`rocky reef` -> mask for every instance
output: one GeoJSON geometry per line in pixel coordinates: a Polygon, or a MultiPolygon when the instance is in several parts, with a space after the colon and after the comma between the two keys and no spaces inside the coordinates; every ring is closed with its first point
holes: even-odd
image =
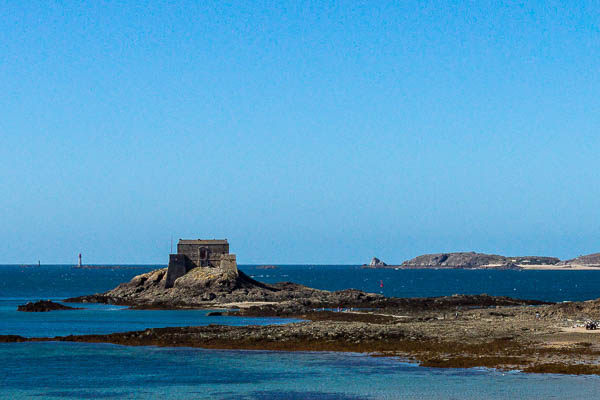
{"type": "Polygon", "coordinates": [[[28,312],[46,312],[58,310],[74,310],[82,308],[77,308],[66,306],[62,304],[50,301],[51,300],[42,300],[35,302],[29,302],[26,304],[17,306],[17,311],[28,312]]]}
{"type": "MultiPolygon", "coordinates": [[[[391,356],[414,360],[425,366],[458,368],[483,367],[520,370],[524,372],[544,372],[570,374],[600,374],[597,361],[600,354],[600,336],[572,326],[580,319],[600,318],[600,304],[599,300],[577,303],[540,305],[531,307],[518,300],[485,296],[449,296],[432,299],[396,299],[385,308],[368,310],[322,311],[315,310],[291,315],[304,321],[282,325],[256,326],[233,326],[211,325],[207,326],[159,328],[103,335],[81,335],[29,338],[14,335],[0,336],[0,342],[57,341],[104,343],[139,346],[180,346],[219,349],[283,350],[288,351],[341,351],[370,353],[379,356],[391,356]]],[[[248,312],[268,312],[274,305],[264,305],[248,312]]]]}

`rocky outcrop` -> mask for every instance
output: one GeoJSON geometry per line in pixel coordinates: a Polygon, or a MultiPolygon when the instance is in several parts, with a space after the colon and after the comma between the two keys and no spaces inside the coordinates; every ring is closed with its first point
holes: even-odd
{"type": "Polygon", "coordinates": [[[455,253],[442,253],[422,255],[402,263],[400,267],[407,268],[478,268],[488,266],[494,266],[498,268],[517,268],[521,265],[554,265],[560,262],[559,258],[530,256],[524,257],[507,257],[499,255],[487,254],[471,252],[457,252],[455,253]]]}
{"type": "Polygon", "coordinates": [[[76,310],[81,308],[76,308],[67,306],[47,300],[41,300],[34,303],[33,302],[29,302],[26,304],[18,306],[17,311],[28,312],[45,312],[57,310],[76,310]]]}
{"type": "Polygon", "coordinates": [[[294,303],[289,307],[304,308],[341,306],[354,307],[384,299],[382,295],[367,293],[352,289],[333,292],[311,288],[290,282],[283,282],[271,285],[259,282],[251,278],[241,271],[229,275],[210,268],[194,268],[183,276],[175,280],[173,287],[166,287],[166,268],[136,276],[130,282],[124,283],[108,292],[68,299],[69,302],[91,302],[133,306],[139,308],[177,308],[200,307],[207,308],[225,304],[244,302],[265,302],[294,303]]]}
{"type": "Polygon", "coordinates": [[[573,259],[562,261],[557,265],[570,266],[568,265],[577,266],[600,267],[600,253],[593,253],[595,254],[584,255],[577,257],[573,259]]]}
{"type": "Polygon", "coordinates": [[[370,262],[369,267],[378,267],[387,266],[387,264],[376,257],[373,257],[370,262]]]}

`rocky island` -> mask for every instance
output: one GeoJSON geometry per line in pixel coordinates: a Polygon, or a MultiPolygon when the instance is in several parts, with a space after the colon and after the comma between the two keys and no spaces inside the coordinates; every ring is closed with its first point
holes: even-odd
{"type": "Polygon", "coordinates": [[[400,266],[404,268],[489,268],[493,267],[500,268],[518,268],[522,265],[555,265],[560,261],[558,258],[534,256],[530,257],[508,257],[499,255],[478,253],[474,252],[460,252],[456,253],[448,253],[430,254],[419,256],[410,260],[404,261],[400,266]]]}
{"type": "Polygon", "coordinates": [[[560,258],[539,256],[516,256],[512,257],[499,255],[471,252],[455,252],[451,253],[438,253],[421,255],[409,260],[407,260],[398,265],[389,265],[385,263],[377,258],[373,258],[370,264],[362,267],[369,268],[417,269],[527,269],[554,270],[569,269],[573,270],[578,269],[591,269],[600,268],[600,253],[592,254],[578,257],[574,259],[561,261],[560,258]]]}
{"type": "Polygon", "coordinates": [[[186,346],[219,349],[240,349],[334,351],[366,352],[376,355],[408,358],[431,367],[472,367],[479,366],[522,370],[526,372],[550,372],[576,374],[600,374],[597,360],[600,355],[600,335],[586,327],[593,326],[589,321],[600,319],[600,300],[555,304],[544,302],[483,295],[459,295],[431,298],[392,298],[352,289],[333,292],[315,289],[289,282],[271,285],[256,281],[237,269],[234,255],[229,254],[227,242],[199,241],[180,241],[177,254],[171,255],[169,267],[140,275],[110,291],[67,300],[71,302],[96,302],[125,305],[141,308],[204,308],[232,315],[284,317],[293,317],[303,321],[283,325],[238,327],[214,325],[198,327],[161,328],[115,334],[28,338],[13,335],[0,337],[3,342],[44,341],[104,342],[126,345],[186,346]]]}
{"type": "Polygon", "coordinates": [[[267,284],[255,280],[237,268],[235,255],[229,253],[229,246],[226,240],[179,240],[177,254],[171,254],[168,268],[159,269],[134,277],[130,282],[124,283],[107,292],[67,299],[68,302],[85,303],[89,302],[122,305],[138,308],[213,308],[242,307],[246,304],[278,304],[283,307],[297,307],[301,305],[303,309],[335,306],[352,307],[376,304],[387,300],[384,296],[351,289],[333,292],[311,288],[291,282],[282,282],[275,284],[267,284]]]}

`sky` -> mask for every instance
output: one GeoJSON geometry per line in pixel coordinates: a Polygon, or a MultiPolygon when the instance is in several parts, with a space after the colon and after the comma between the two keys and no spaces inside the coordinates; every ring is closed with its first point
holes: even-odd
{"type": "Polygon", "coordinates": [[[228,238],[239,263],[362,264],[376,256],[391,264],[425,253],[472,251],[510,255],[543,255],[567,258],[600,251],[600,8],[592,1],[202,1],[32,1],[0,1],[0,263],[74,263],[80,251],[86,263],[167,263],[172,238],[228,238]]]}

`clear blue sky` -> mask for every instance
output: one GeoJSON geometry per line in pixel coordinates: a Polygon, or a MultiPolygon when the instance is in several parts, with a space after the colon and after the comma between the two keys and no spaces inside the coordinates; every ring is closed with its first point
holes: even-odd
{"type": "Polygon", "coordinates": [[[594,1],[521,1],[497,2],[403,1],[285,2],[1,1],[0,12],[0,263],[73,263],[80,251],[88,263],[167,263],[171,238],[228,238],[240,263],[364,263],[374,256],[396,263],[422,253],[471,250],[512,255],[549,255],[564,258],[600,250],[600,9],[594,1]]]}

